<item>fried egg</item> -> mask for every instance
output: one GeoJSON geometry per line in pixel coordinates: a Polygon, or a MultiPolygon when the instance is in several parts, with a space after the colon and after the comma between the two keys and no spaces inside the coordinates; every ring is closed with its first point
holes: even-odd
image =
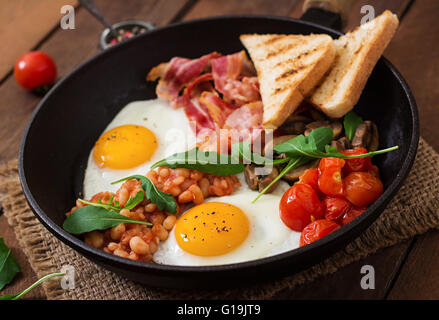
{"type": "Polygon", "coordinates": [[[154,163],[176,152],[182,152],[188,150],[195,142],[195,138],[183,109],[175,109],[169,106],[167,102],[158,99],[131,102],[120,111],[107,127],[97,141],[89,156],[83,184],[83,195],[85,199],[89,199],[95,194],[104,190],[115,192],[121,185],[111,185],[112,182],[134,174],[146,174],[154,163]]]}
{"type": "Polygon", "coordinates": [[[278,209],[280,199],[289,186],[286,182],[281,181],[273,193],[264,195],[254,203],[250,203],[257,196],[258,192],[250,190],[244,180],[244,176],[240,173],[239,178],[242,186],[231,195],[220,197],[210,197],[203,203],[193,207],[179,216],[176,224],[169,234],[168,239],[160,242],[157,252],[153,256],[154,262],[162,264],[188,266],[218,265],[242,262],[263,258],[299,247],[300,233],[293,231],[283,224],[279,216],[278,209]]]}

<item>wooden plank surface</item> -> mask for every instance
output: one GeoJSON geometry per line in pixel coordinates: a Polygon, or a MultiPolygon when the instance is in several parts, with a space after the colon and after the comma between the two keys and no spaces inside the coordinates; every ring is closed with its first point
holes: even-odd
{"type": "MultiPolygon", "coordinates": [[[[424,287],[430,288],[439,283],[439,279],[434,278],[430,285],[417,285],[417,278],[424,279],[417,270],[433,275],[435,268],[418,268],[416,263],[432,263],[437,267],[439,262],[430,250],[439,250],[431,243],[439,237],[436,232],[428,234],[415,243],[415,249],[408,256],[406,269],[402,268],[401,275],[394,280],[409,251],[412,239],[393,247],[385,249],[358,262],[345,267],[333,274],[289,291],[282,292],[277,298],[317,299],[326,298],[344,299],[348,298],[364,299],[398,298],[408,297],[414,291],[419,296],[427,295],[428,290],[422,291],[424,287]],[[363,264],[369,264],[375,267],[377,279],[376,290],[363,291],[359,285],[360,269],[363,264]],[[407,281],[412,285],[408,288],[407,281]]],[[[435,148],[439,150],[439,142],[433,138],[438,119],[439,92],[438,61],[439,48],[437,46],[438,23],[433,29],[436,17],[430,12],[438,12],[437,0],[426,0],[421,2],[417,1],[408,12],[401,25],[400,29],[385,54],[406,77],[414,92],[420,108],[422,133],[435,148]],[[419,36],[426,45],[419,46],[419,36]],[[424,73],[419,77],[419,69],[424,73]]],[[[219,1],[211,0],[113,1],[96,0],[97,4],[111,22],[134,18],[148,20],[159,26],[170,22],[214,15],[248,13],[256,14],[287,15],[298,18],[302,12],[303,0],[281,0],[277,2],[261,0],[229,0],[219,1]]],[[[97,41],[102,28],[84,9],[78,8],[76,18],[77,30],[57,30],[41,43],[40,48],[53,56],[58,66],[60,76],[64,75],[75,66],[97,52],[97,41]]],[[[0,118],[0,161],[14,158],[18,149],[18,142],[26,122],[39,99],[18,87],[10,76],[0,87],[0,114],[11,116],[0,118]]],[[[14,284],[8,287],[7,292],[15,292],[21,290],[36,279],[25,260],[13,234],[7,226],[5,217],[0,217],[0,237],[4,237],[17,256],[24,271],[14,284]]],[[[377,14],[387,8],[401,16],[411,3],[405,0],[377,1],[359,0],[352,11],[347,28],[358,25],[361,18],[359,8],[365,4],[374,5],[377,14]]],[[[42,297],[42,291],[35,291],[33,295],[27,296],[35,298],[42,297]]],[[[39,39],[43,39],[46,35],[42,32],[39,39]]]]}
{"type": "MultiPolygon", "coordinates": [[[[60,78],[70,71],[77,65],[93,55],[98,51],[98,41],[100,33],[104,28],[81,7],[76,14],[76,30],[56,30],[51,37],[42,43],[39,49],[51,54],[57,65],[60,78]]],[[[0,117],[0,162],[12,159],[17,156],[18,147],[22,132],[31,114],[40,98],[21,89],[15,82],[14,77],[9,77],[0,87],[0,113],[7,116],[0,117]]],[[[162,26],[172,21],[186,5],[187,0],[147,0],[113,1],[95,0],[96,3],[110,22],[114,22],[131,19],[141,19],[153,22],[156,26],[162,26]]],[[[23,270],[22,274],[9,286],[1,293],[12,293],[19,292],[38,279],[29,266],[23,252],[19,247],[16,239],[4,216],[0,216],[0,235],[13,250],[23,270]]],[[[44,298],[43,291],[37,290],[26,298],[44,298]]],[[[45,36],[44,32],[39,35],[42,40],[45,36]]]]}
{"type": "Polygon", "coordinates": [[[76,0],[43,0],[36,1],[22,0],[0,0],[0,44],[0,58],[0,81],[11,71],[15,62],[22,54],[35,48],[40,41],[58,24],[61,16],[60,9],[63,5],[78,5],[76,0]]]}
{"type": "MultiPolygon", "coordinates": [[[[437,18],[439,11],[439,0],[424,0],[415,2],[405,16],[404,21],[386,53],[388,57],[398,68],[406,78],[412,90],[418,105],[421,125],[421,135],[439,152],[438,128],[439,122],[439,25],[437,18]]],[[[400,275],[396,280],[395,284],[389,295],[389,299],[439,299],[439,231],[432,231],[417,238],[402,270],[400,275]]]]}

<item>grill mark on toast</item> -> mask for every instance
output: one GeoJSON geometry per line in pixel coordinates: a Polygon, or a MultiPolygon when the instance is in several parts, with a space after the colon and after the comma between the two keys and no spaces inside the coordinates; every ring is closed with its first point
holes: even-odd
{"type": "Polygon", "coordinates": [[[275,79],[276,81],[281,80],[282,80],[289,77],[294,74],[304,69],[306,69],[306,67],[302,65],[301,65],[297,67],[286,71],[280,75],[280,76],[275,79]]]}
{"type": "Polygon", "coordinates": [[[283,46],[279,48],[269,52],[268,53],[265,58],[266,59],[275,57],[285,52],[294,48],[299,45],[300,42],[294,42],[296,43],[291,43],[285,46],[283,46]]]}

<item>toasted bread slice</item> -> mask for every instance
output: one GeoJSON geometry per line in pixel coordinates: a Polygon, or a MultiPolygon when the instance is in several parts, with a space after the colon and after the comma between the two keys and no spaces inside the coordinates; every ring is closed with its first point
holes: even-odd
{"type": "Polygon", "coordinates": [[[309,99],[310,102],[330,117],[338,118],[343,116],[357,104],[363,89],[375,65],[393,36],[398,26],[398,17],[387,10],[384,13],[347,34],[334,41],[336,49],[336,58],[330,72],[312,94],[309,99]]]}
{"type": "Polygon", "coordinates": [[[280,126],[285,120],[298,106],[304,98],[317,84],[328,70],[335,57],[335,51],[332,38],[327,35],[309,35],[255,34],[246,34],[240,36],[241,41],[247,49],[252,59],[257,71],[260,87],[260,91],[264,108],[263,121],[263,127],[275,129],[280,126]]]}

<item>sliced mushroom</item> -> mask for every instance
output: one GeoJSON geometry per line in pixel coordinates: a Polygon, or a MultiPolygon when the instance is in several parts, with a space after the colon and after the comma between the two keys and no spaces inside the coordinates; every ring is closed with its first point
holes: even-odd
{"type": "Polygon", "coordinates": [[[255,166],[250,164],[246,165],[244,172],[245,179],[247,184],[251,190],[257,190],[259,181],[258,175],[255,174],[255,166]]]}
{"type": "Polygon", "coordinates": [[[302,115],[298,115],[292,114],[285,120],[285,123],[301,122],[308,123],[313,122],[311,121],[313,120],[308,117],[302,115]]]}
{"type": "Polygon", "coordinates": [[[287,180],[285,181],[293,182],[299,179],[299,178],[306,170],[311,168],[315,168],[318,166],[319,160],[315,160],[308,163],[297,168],[292,170],[283,176],[282,179],[287,180]]]}
{"type": "MultiPolygon", "coordinates": [[[[278,176],[279,172],[276,167],[273,167],[270,174],[265,176],[257,175],[255,172],[256,166],[252,164],[248,164],[245,169],[244,173],[245,179],[247,184],[251,190],[257,190],[260,192],[266,187],[278,176]]],[[[276,187],[278,183],[276,183],[268,189],[267,193],[272,192],[276,187]]]]}
{"type": "MultiPolygon", "coordinates": [[[[269,175],[265,176],[261,179],[260,179],[258,187],[258,191],[261,192],[279,175],[279,171],[275,168],[277,167],[273,167],[271,172],[269,175]]],[[[267,193],[271,193],[277,187],[278,183],[278,180],[275,184],[270,187],[267,191],[267,193]]]]}
{"type": "Polygon", "coordinates": [[[300,122],[285,122],[279,129],[284,133],[287,135],[296,135],[301,134],[304,132],[306,124],[306,122],[298,121],[300,122]]]}
{"type": "Polygon", "coordinates": [[[308,111],[312,118],[316,121],[323,121],[327,119],[325,115],[321,112],[318,110],[314,108],[310,108],[308,111]]]}
{"type": "Polygon", "coordinates": [[[284,135],[282,136],[274,137],[273,140],[269,141],[265,144],[264,151],[263,155],[268,155],[273,154],[273,147],[284,142],[296,137],[296,135],[284,135]]]}
{"type": "Polygon", "coordinates": [[[366,122],[361,123],[363,124],[358,125],[356,129],[355,134],[352,140],[352,146],[355,148],[367,148],[369,141],[370,143],[370,138],[371,124],[366,122]]]}
{"type": "Polygon", "coordinates": [[[370,137],[369,142],[367,148],[368,151],[370,152],[378,150],[379,146],[379,136],[378,129],[375,123],[371,121],[364,121],[366,122],[370,122],[370,137]]]}
{"type": "Polygon", "coordinates": [[[337,147],[335,148],[339,151],[342,151],[347,149],[351,149],[352,147],[351,143],[350,142],[346,137],[343,137],[337,140],[333,140],[331,143],[332,146],[337,147]]]}
{"type": "Polygon", "coordinates": [[[306,129],[304,133],[305,137],[306,136],[313,130],[322,127],[327,127],[332,129],[333,131],[333,138],[337,138],[341,133],[343,129],[343,128],[342,124],[338,121],[336,120],[331,122],[327,120],[323,121],[318,121],[312,122],[306,125],[306,129]]]}

